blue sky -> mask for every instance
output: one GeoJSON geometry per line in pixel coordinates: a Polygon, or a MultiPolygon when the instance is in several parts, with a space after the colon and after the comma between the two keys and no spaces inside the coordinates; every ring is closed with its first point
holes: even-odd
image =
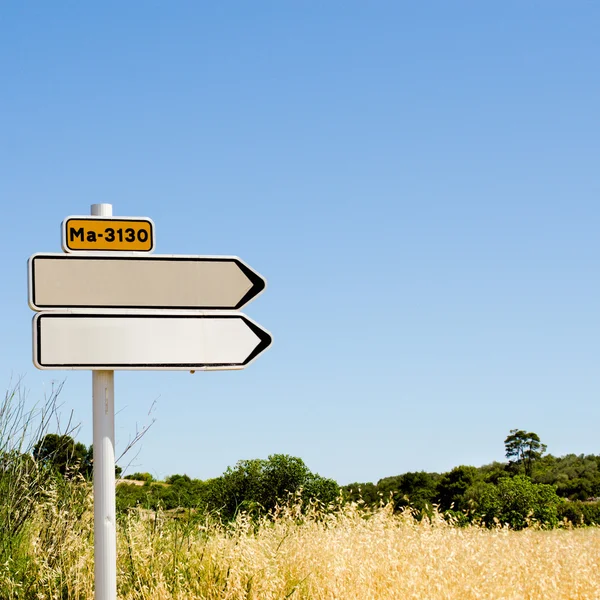
{"type": "Polygon", "coordinates": [[[41,399],[54,382],[65,380],[61,412],[81,423],[79,440],[92,443],[91,373],[35,370],[31,360],[31,310],[27,307],[26,260],[34,252],[60,252],[60,223],[67,215],[88,214],[92,203],[112,202],[115,215],[152,217],[156,225],[158,254],[236,254],[268,279],[268,289],[243,311],[273,333],[274,345],[245,371],[208,373],[162,372],[116,372],[117,452],[151,417],[157,420],[139,445],[130,471],[149,471],[159,478],[177,472],[203,479],[216,476],[238,460],[285,453],[303,458],[311,470],[344,483],[373,480],[411,470],[445,471],[459,464],[479,465],[503,458],[503,439],[515,427],[537,432],[553,454],[599,453],[597,426],[600,416],[599,158],[600,154],[600,6],[590,2],[254,2],[4,3],[0,11],[0,177],[2,269],[0,383],[23,375],[31,403],[41,399]]]}

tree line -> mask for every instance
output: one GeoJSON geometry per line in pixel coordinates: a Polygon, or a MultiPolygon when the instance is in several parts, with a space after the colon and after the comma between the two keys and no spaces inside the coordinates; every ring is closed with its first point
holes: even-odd
{"type": "Polygon", "coordinates": [[[545,454],[546,448],[536,433],[514,428],[504,440],[506,462],[495,462],[479,467],[460,465],[445,473],[411,472],[381,479],[376,483],[354,483],[343,488],[348,497],[356,501],[361,500],[371,506],[390,499],[397,511],[408,506],[426,515],[435,506],[461,523],[478,521],[488,525],[507,523],[518,530],[534,520],[551,527],[566,519],[576,525],[600,524],[600,456],[571,454],[561,457],[545,454]]]}
{"type": "Polygon", "coordinates": [[[241,511],[260,513],[271,511],[279,504],[295,496],[306,501],[316,501],[325,505],[336,502],[341,490],[335,481],[311,472],[302,459],[282,454],[274,454],[265,459],[240,460],[234,467],[230,467],[219,477],[207,480],[192,479],[186,475],[175,474],[168,477],[162,482],[155,481],[149,473],[137,473],[127,477],[131,480],[144,481],[143,486],[122,484],[117,486],[117,510],[125,510],[134,506],[153,509],[162,508],[167,510],[180,508],[210,511],[226,519],[232,519],[241,511]]]}
{"type": "MultiPolygon", "coordinates": [[[[174,474],[159,482],[148,473],[135,473],[125,478],[139,485],[119,484],[116,491],[117,511],[125,511],[137,507],[152,509],[190,509],[212,512],[231,520],[239,511],[268,512],[292,496],[298,496],[305,502],[318,502],[325,506],[347,501],[359,502],[370,508],[391,501],[395,510],[411,509],[420,517],[431,513],[435,507],[457,523],[480,522],[491,526],[506,523],[517,530],[532,522],[553,526],[566,519],[576,525],[600,524],[600,456],[570,454],[559,458],[547,453],[537,433],[513,429],[504,441],[506,460],[478,467],[462,465],[444,473],[410,472],[381,479],[376,483],[368,482],[339,486],[335,481],[311,472],[300,458],[277,453],[264,459],[241,460],[218,477],[207,480],[193,479],[184,474],[174,474]]],[[[33,458],[53,465],[57,473],[65,477],[79,476],[91,480],[93,460],[93,450],[67,436],[48,434],[34,447],[33,458]]]]}

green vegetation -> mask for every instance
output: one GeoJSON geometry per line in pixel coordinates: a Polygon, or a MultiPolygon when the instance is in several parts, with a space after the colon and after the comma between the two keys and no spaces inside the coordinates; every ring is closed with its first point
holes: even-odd
{"type": "MultiPolygon", "coordinates": [[[[191,478],[184,474],[174,474],[159,482],[149,473],[136,473],[126,476],[117,487],[116,496],[117,509],[120,514],[138,508],[153,510],[192,510],[196,513],[217,515],[222,522],[232,521],[241,511],[258,516],[270,513],[293,497],[302,498],[303,503],[317,502],[324,506],[342,500],[361,503],[372,509],[390,501],[395,511],[412,508],[419,519],[437,509],[459,524],[478,522],[491,527],[500,522],[518,530],[535,521],[550,528],[565,520],[577,525],[600,524],[600,456],[568,455],[560,458],[545,454],[546,447],[536,433],[513,429],[504,441],[507,463],[497,462],[479,467],[461,465],[445,473],[411,472],[384,478],[376,483],[357,483],[340,488],[336,482],[311,472],[300,458],[279,454],[263,459],[242,460],[216,478],[204,481],[191,478]]],[[[50,478],[92,480],[93,449],[77,442],[68,434],[44,433],[25,453],[22,447],[3,452],[0,485],[5,497],[21,498],[25,505],[16,511],[20,519],[3,518],[9,539],[14,540],[32,511],[44,482],[50,478]]],[[[8,406],[15,393],[4,401],[8,406]]]]}
{"type": "Polygon", "coordinates": [[[166,478],[165,482],[157,482],[143,474],[134,474],[130,479],[145,482],[142,486],[128,484],[124,482],[117,487],[117,509],[121,511],[135,507],[170,510],[179,508],[194,509],[217,514],[224,520],[232,520],[240,511],[266,513],[275,509],[276,505],[286,502],[290,496],[301,495],[305,498],[319,501],[324,504],[335,501],[340,493],[336,482],[312,473],[301,459],[276,453],[266,460],[258,459],[240,461],[221,476],[207,481],[195,480],[186,475],[175,474],[166,478]]]}
{"type": "Polygon", "coordinates": [[[155,510],[190,509],[218,514],[224,520],[231,520],[241,511],[257,514],[266,514],[293,495],[301,494],[305,502],[316,500],[325,505],[334,501],[341,492],[343,499],[360,503],[372,508],[391,502],[395,511],[410,507],[418,516],[431,515],[434,508],[461,524],[476,522],[489,526],[505,522],[515,529],[521,529],[534,521],[550,528],[566,520],[575,525],[600,524],[600,456],[569,455],[560,458],[544,454],[546,447],[535,433],[512,429],[505,441],[506,463],[497,462],[479,467],[461,465],[445,473],[410,472],[382,479],[376,483],[356,483],[339,488],[336,482],[311,473],[301,459],[285,455],[274,455],[266,459],[242,460],[219,477],[205,481],[192,479],[186,475],[173,475],[158,483],[149,473],[137,473],[127,478],[144,483],[140,486],[122,484],[117,487],[117,507],[120,512],[137,507],[155,510]]]}
{"type": "MultiPolygon", "coordinates": [[[[227,586],[238,585],[230,580],[232,558],[243,544],[250,552],[242,586],[230,598],[250,597],[248,590],[282,580],[284,597],[303,589],[307,599],[337,583],[326,575],[312,592],[305,575],[339,556],[337,536],[347,541],[345,549],[356,546],[355,540],[366,534],[379,544],[382,533],[395,535],[387,568],[378,558],[371,563],[379,581],[382,573],[394,573],[395,555],[406,547],[406,536],[439,532],[439,552],[463,536],[465,540],[483,540],[482,535],[510,529],[541,533],[536,529],[600,524],[600,456],[569,455],[559,458],[547,454],[537,434],[513,429],[505,441],[506,461],[478,467],[461,465],[445,473],[412,472],[340,489],[337,483],[312,472],[300,458],[277,453],[265,459],[242,460],[216,478],[204,481],[176,473],[159,482],[150,473],[135,473],[120,481],[116,491],[119,530],[120,598],[218,597],[227,586]],[[257,578],[267,558],[277,562],[278,575],[257,578]],[[315,565],[304,565],[305,550],[312,543],[315,565]],[[292,539],[297,539],[297,554],[288,554],[292,539]],[[456,525],[464,527],[454,537],[448,534],[456,525]]],[[[47,433],[48,422],[56,420],[56,392],[42,408],[27,412],[16,387],[0,403],[0,599],[63,599],[93,597],[93,505],[91,481],[93,450],[74,440],[72,428],[65,433],[47,433]]],[[[364,565],[371,553],[355,553],[356,564],[364,565]]],[[[568,546],[552,540],[561,556],[568,546]]]]}
{"type": "Polygon", "coordinates": [[[341,492],[343,500],[362,503],[371,509],[390,502],[396,512],[408,507],[421,517],[437,509],[459,524],[478,522],[490,527],[505,523],[518,530],[534,522],[551,528],[566,520],[575,525],[600,524],[600,456],[569,455],[560,458],[544,454],[546,447],[535,433],[513,429],[505,440],[506,463],[497,462],[479,467],[461,465],[445,473],[411,472],[384,478],[376,483],[356,483],[339,488],[335,481],[310,472],[301,459],[285,455],[274,455],[266,459],[242,460],[219,477],[205,481],[192,479],[186,475],[172,475],[163,482],[154,481],[151,475],[142,473],[131,475],[129,479],[144,482],[141,486],[121,484],[117,489],[117,507],[121,512],[137,507],[154,510],[193,509],[200,512],[217,514],[225,521],[233,519],[241,511],[257,514],[266,514],[291,496],[301,494],[305,502],[315,500],[325,505],[334,501],[341,492]]]}
{"type": "Polygon", "coordinates": [[[539,437],[536,433],[513,429],[505,440],[505,444],[506,456],[509,460],[509,466],[515,465],[523,468],[525,475],[530,476],[532,471],[532,467],[533,463],[541,458],[546,449],[546,445],[542,444],[539,437]]]}
{"type": "MultiPolygon", "coordinates": [[[[91,481],[93,473],[93,445],[87,447],[83,444],[74,440],[70,435],[47,433],[36,442],[32,451],[32,457],[37,464],[68,478],[80,477],[91,481]]],[[[120,476],[122,469],[118,465],[114,468],[116,476],[120,476]]]]}
{"type": "Polygon", "coordinates": [[[93,453],[92,445],[88,448],[83,444],[79,442],[75,442],[71,436],[65,434],[61,435],[55,434],[47,434],[34,445],[32,455],[36,462],[46,466],[55,470],[63,476],[72,476],[78,474],[90,479],[92,475],[93,453]]]}
{"type": "Polygon", "coordinates": [[[459,523],[480,522],[488,526],[505,522],[515,529],[521,529],[534,521],[550,528],[566,520],[576,525],[600,524],[600,456],[570,454],[560,458],[545,454],[546,447],[536,433],[513,429],[505,440],[506,463],[497,462],[478,467],[461,465],[444,474],[419,472],[384,478],[377,483],[356,483],[343,487],[345,498],[355,501],[361,499],[370,507],[391,499],[397,509],[406,506],[414,507],[420,515],[430,514],[435,506],[459,523]]]}

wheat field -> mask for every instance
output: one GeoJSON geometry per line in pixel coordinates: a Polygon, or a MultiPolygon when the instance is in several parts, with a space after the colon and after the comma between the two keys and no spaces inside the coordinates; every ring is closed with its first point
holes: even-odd
{"type": "MultiPolygon", "coordinates": [[[[396,515],[386,506],[366,514],[356,503],[328,512],[315,507],[304,514],[296,503],[280,509],[273,519],[252,519],[242,513],[233,524],[223,525],[210,519],[153,513],[134,513],[120,520],[118,532],[118,590],[120,599],[169,600],[271,600],[290,599],[294,600],[489,599],[507,600],[600,599],[600,528],[540,530],[533,527],[516,533],[506,528],[456,527],[436,514],[429,520],[418,521],[408,512],[396,515]]],[[[23,598],[67,600],[93,598],[93,525],[90,500],[74,514],[72,505],[61,509],[50,498],[25,537],[28,577],[15,578],[15,564],[0,565],[0,586],[4,600],[23,598]]]]}

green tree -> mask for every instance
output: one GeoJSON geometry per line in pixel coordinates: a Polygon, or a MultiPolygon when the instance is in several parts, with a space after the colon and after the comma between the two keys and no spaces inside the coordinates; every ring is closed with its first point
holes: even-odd
{"type": "Polygon", "coordinates": [[[310,481],[312,474],[302,459],[282,454],[276,454],[268,457],[268,460],[262,462],[261,502],[265,507],[272,508],[279,502],[286,499],[291,494],[295,494],[306,489],[306,485],[310,481]]]}
{"type": "Polygon", "coordinates": [[[203,493],[209,508],[217,510],[226,518],[233,518],[239,510],[256,511],[271,511],[276,505],[287,501],[290,496],[301,493],[304,499],[312,498],[327,503],[335,499],[340,491],[336,482],[312,473],[301,459],[287,455],[276,454],[264,459],[241,460],[233,468],[229,467],[222,476],[205,482],[203,493]]]}
{"type": "Polygon", "coordinates": [[[579,500],[586,501],[591,498],[600,496],[600,473],[598,457],[593,455],[582,455],[569,454],[559,458],[547,455],[536,461],[533,466],[531,478],[536,483],[546,483],[555,485],[559,496],[568,498],[572,500],[579,500]]]}
{"type": "MultiPolygon", "coordinates": [[[[46,434],[33,446],[32,457],[41,465],[48,467],[64,476],[70,477],[77,474],[87,479],[91,479],[93,475],[93,445],[86,447],[82,442],[76,442],[70,435],[46,434]]],[[[115,465],[115,477],[120,477],[122,470],[121,466],[115,465]]]]}
{"type": "Polygon", "coordinates": [[[377,486],[371,482],[361,483],[356,482],[342,487],[343,491],[344,499],[354,502],[363,502],[367,505],[372,506],[377,506],[382,499],[377,486]]]}
{"type": "Polygon", "coordinates": [[[307,478],[302,491],[304,497],[315,499],[326,505],[333,503],[339,498],[340,492],[340,488],[336,481],[332,479],[323,477],[318,474],[311,474],[307,478]]]}
{"type": "Polygon", "coordinates": [[[79,473],[90,477],[92,469],[92,460],[91,453],[85,445],[79,442],[75,442],[73,438],[67,435],[47,434],[33,446],[33,455],[34,459],[42,464],[49,466],[64,476],[79,473]]]}
{"type": "Polygon", "coordinates": [[[494,461],[494,462],[484,465],[478,468],[479,475],[482,479],[484,481],[488,483],[497,483],[502,477],[506,477],[508,473],[508,468],[506,463],[502,462],[494,461]]]}
{"type": "Polygon", "coordinates": [[[514,529],[521,529],[534,521],[549,527],[554,527],[558,521],[558,508],[561,502],[553,486],[542,484],[535,484],[526,476],[518,475],[514,477],[505,477],[499,480],[498,484],[480,483],[469,490],[466,496],[470,496],[475,514],[483,520],[486,524],[491,526],[495,523],[507,524],[514,529]]]}
{"type": "Polygon", "coordinates": [[[150,508],[149,503],[147,498],[148,494],[146,490],[141,486],[124,483],[118,483],[116,487],[116,509],[120,512],[135,507],[150,508]]]}
{"type": "Polygon", "coordinates": [[[228,467],[225,473],[220,477],[212,481],[211,491],[213,492],[210,497],[215,507],[227,518],[233,518],[239,510],[248,510],[266,508],[263,490],[263,471],[264,461],[260,459],[246,459],[238,461],[234,467],[228,467]]]}
{"type": "Polygon", "coordinates": [[[431,509],[432,505],[436,500],[436,486],[440,476],[436,473],[421,472],[408,472],[398,476],[384,478],[378,481],[377,485],[377,489],[381,498],[386,501],[392,498],[395,510],[406,506],[410,506],[420,511],[427,511],[431,509]]]}
{"type": "Polygon", "coordinates": [[[504,441],[505,449],[505,455],[509,460],[509,464],[522,466],[526,476],[531,476],[533,462],[541,458],[546,449],[546,445],[542,444],[538,435],[533,432],[527,432],[523,430],[512,429],[504,441]]]}
{"type": "MultiPolygon", "coordinates": [[[[124,479],[136,481],[151,482],[155,481],[154,477],[150,473],[146,472],[137,472],[126,476],[125,475],[124,479]]],[[[169,483],[171,482],[166,481],[169,483]]]]}
{"type": "Polygon", "coordinates": [[[186,483],[191,483],[191,479],[188,475],[184,474],[173,474],[165,478],[165,483],[169,484],[186,483]]]}
{"type": "Polygon", "coordinates": [[[442,510],[447,510],[462,511],[468,508],[467,499],[464,492],[475,483],[478,476],[478,471],[475,467],[463,465],[453,468],[450,472],[443,474],[437,486],[437,498],[439,505],[442,510]]]}

